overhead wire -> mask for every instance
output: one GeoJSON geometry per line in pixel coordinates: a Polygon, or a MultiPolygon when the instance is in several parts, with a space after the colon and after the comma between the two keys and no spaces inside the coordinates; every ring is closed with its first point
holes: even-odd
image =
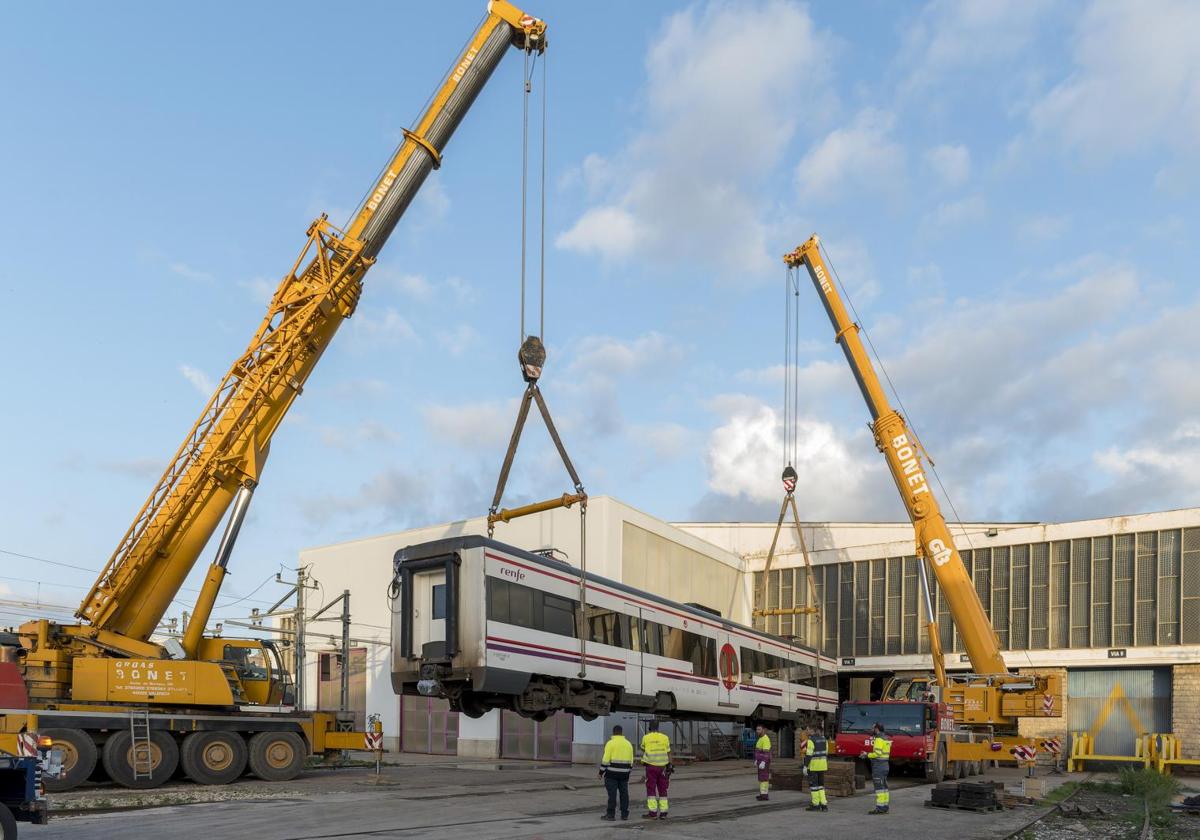
{"type": "Polygon", "coordinates": [[[942,494],[950,508],[953,515],[953,522],[958,528],[962,537],[966,540],[968,548],[973,549],[973,542],[951,496],[942,481],[933,458],[923,444],[923,439],[914,420],[904,404],[902,399],[888,372],[886,367],[857,311],[847,290],[843,283],[824,243],[820,242],[819,247],[841,291],[842,296],[848,303],[860,333],[865,338],[870,351],[883,375],[898,406],[921,451],[925,453],[927,461],[942,494]]]}

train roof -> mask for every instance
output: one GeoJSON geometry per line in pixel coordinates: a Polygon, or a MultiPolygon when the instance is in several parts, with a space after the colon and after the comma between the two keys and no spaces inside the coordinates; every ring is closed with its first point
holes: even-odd
{"type": "MultiPolygon", "coordinates": [[[[523,560],[576,576],[580,575],[580,569],[567,563],[480,535],[462,535],[407,546],[396,551],[393,564],[397,565],[410,561],[422,560],[475,548],[494,548],[519,557],[523,560]]],[[[781,646],[806,651],[830,661],[835,661],[831,657],[822,655],[814,648],[791,641],[778,636],[741,625],[713,612],[669,599],[590,572],[585,572],[585,579],[668,606],[675,610],[688,613],[707,622],[716,622],[728,628],[735,628],[742,633],[748,633],[781,646]]]]}

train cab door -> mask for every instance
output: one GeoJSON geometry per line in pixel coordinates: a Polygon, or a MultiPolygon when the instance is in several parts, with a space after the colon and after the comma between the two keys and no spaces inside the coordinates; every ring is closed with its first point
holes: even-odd
{"type": "Polygon", "coordinates": [[[444,571],[438,570],[416,574],[413,578],[413,654],[425,658],[441,658],[445,656],[446,631],[447,590],[444,571]]]}
{"type": "Polygon", "coordinates": [[[741,676],[740,662],[737,647],[732,636],[728,632],[720,631],[717,640],[718,649],[717,653],[718,677],[718,706],[734,708],[738,705],[735,695],[741,676]]]}

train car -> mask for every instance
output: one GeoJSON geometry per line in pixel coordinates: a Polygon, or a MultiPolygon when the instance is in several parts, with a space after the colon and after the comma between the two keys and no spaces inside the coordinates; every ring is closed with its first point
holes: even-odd
{"type": "Polygon", "coordinates": [[[590,720],[617,710],[661,713],[680,719],[733,720],[771,725],[821,723],[838,709],[835,661],[813,650],[732,622],[699,605],[683,604],[589,573],[581,587],[581,570],[563,562],[479,536],[463,536],[410,546],[395,553],[392,590],[392,679],[395,692],[447,698],[454,710],[476,718],[493,708],[509,709],[539,721],[562,709],[590,720]]]}

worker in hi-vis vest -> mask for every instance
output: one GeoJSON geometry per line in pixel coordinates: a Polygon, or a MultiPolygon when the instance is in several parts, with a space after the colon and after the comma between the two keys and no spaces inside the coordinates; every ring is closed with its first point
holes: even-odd
{"type": "Polygon", "coordinates": [[[890,753],[892,744],[891,740],[887,738],[884,726],[878,722],[873,725],[870,746],[870,752],[859,755],[871,761],[872,782],[875,794],[875,808],[867,813],[872,815],[889,813],[890,794],[888,787],[888,777],[890,766],[890,753]]]}
{"type": "Polygon", "coordinates": [[[600,772],[604,779],[607,796],[607,807],[602,819],[610,821],[615,820],[617,800],[619,793],[621,820],[627,820],[629,815],[629,798],[628,783],[634,760],[634,746],[623,735],[623,729],[619,724],[613,727],[612,736],[605,745],[600,772]]]}
{"type": "Polygon", "coordinates": [[[827,797],[824,786],[824,779],[828,766],[828,741],[822,732],[817,732],[808,736],[807,743],[804,751],[803,766],[809,782],[811,804],[805,809],[809,811],[828,811],[827,802],[827,797]]]}
{"type": "Polygon", "coordinates": [[[671,745],[668,736],[658,731],[658,721],[651,720],[647,726],[648,731],[641,740],[642,760],[646,774],[647,812],[642,816],[647,819],[662,819],[667,817],[669,808],[668,795],[669,777],[673,769],[670,762],[671,745]]]}
{"type": "Polygon", "coordinates": [[[756,726],[755,732],[758,736],[755,746],[754,759],[759,787],[759,792],[755,799],[766,802],[769,798],[771,754],[772,744],[765,727],[760,724],[756,726]]]}

